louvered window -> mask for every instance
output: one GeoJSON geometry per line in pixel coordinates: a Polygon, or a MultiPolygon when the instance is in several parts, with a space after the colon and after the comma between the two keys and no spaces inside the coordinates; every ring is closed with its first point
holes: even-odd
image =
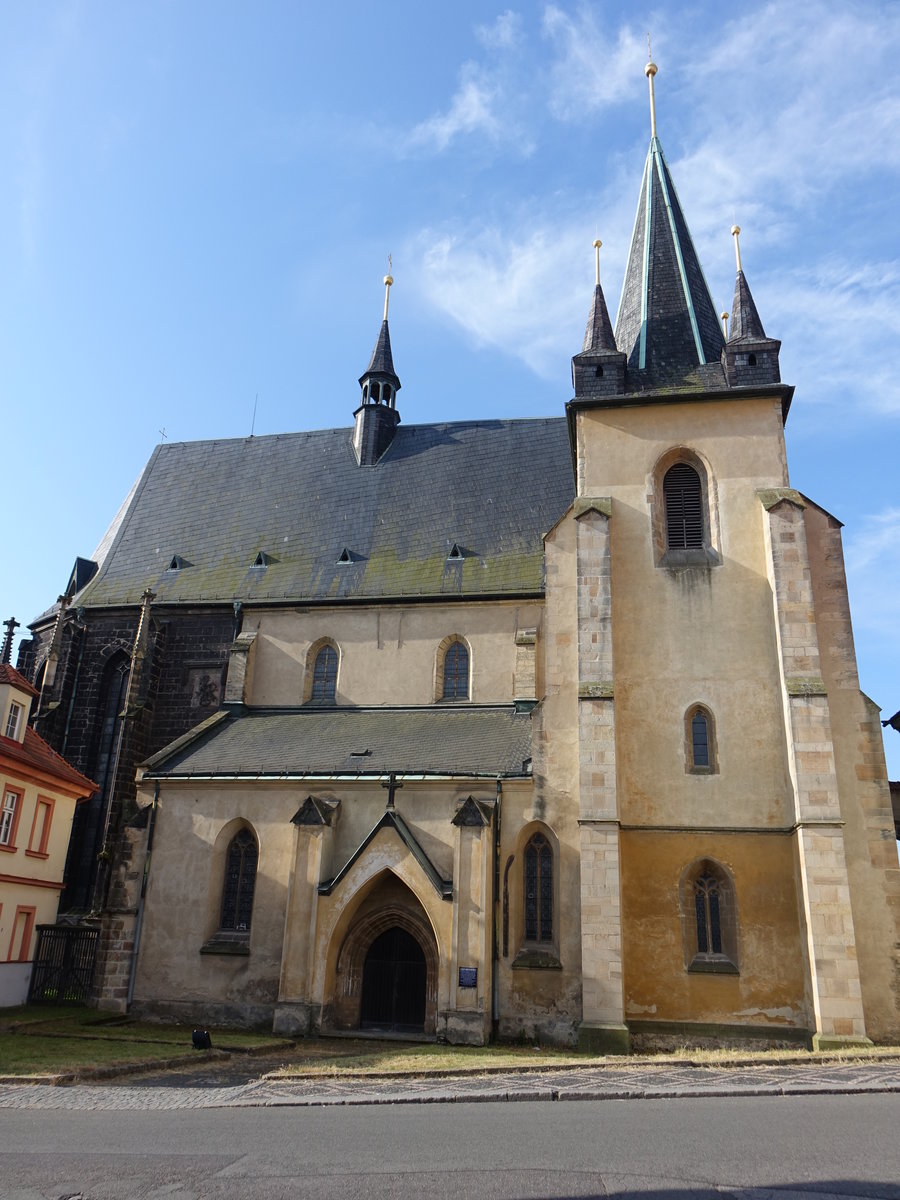
{"type": "Polygon", "coordinates": [[[701,481],[696,469],[685,463],[677,463],[665,473],[663,484],[666,518],[666,544],[669,549],[703,548],[704,543],[703,501],[701,481]]]}
{"type": "Polygon", "coordinates": [[[537,942],[551,942],[553,937],[553,902],[552,849],[547,839],[542,834],[534,834],[525,849],[524,860],[525,940],[537,942]]]}
{"type": "Polygon", "coordinates": [[[247,933],[250,928],[258,860],[258,848],[256,840],[250,830],[242,829],[233,838],[227,851],[221,915],[221,929],[247,933]]]}
{"type": "Polygon", "coordinates": [[[312,701],[334,701],[336,693],[336,684],[338,657],[336,650],[329,644],[320,649],[315,659],[311,695],[312,701]]]}
{"type": "Polygon", "coordinates": [[[462,643],[456,640],[448,647],[444,659],[442,699],[467,699],[469,692],[469,657],[467,647],[462,643]]]}

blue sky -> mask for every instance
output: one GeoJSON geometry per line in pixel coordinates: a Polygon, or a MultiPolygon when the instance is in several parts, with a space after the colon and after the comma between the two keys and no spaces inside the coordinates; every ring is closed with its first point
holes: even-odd
{"type": "MultiPolygon", "coordinates": [[[[381,315],[383,272],[393,254],[391,327],[404,422],[561,414],[570,395],[569,359],[580,347],[593,279],[592,239],[603,238],[602,277],[611,310],[616,308],[649,132],[644,63],[651,30],[661,139],[717,306],[729,308],[735,273],[730,225],[741,224],[743,263],[768,334],[782,339],[782,376],[797,387],[787,432],[792,483],[842,519],[862,686],[889,715],[900,708],[900,490],[897,461],[900,421],[900,261],[897,232],[900,4],[749,4],[731,14],[721,5],[543,4],[299,3],[159,0],[145,4],[49,2],[5,7],[0,42],[0,403],[6,477],[6,535],[0,617],[34,618],[64,588],[75,554],[89,556],[164,429],[169,440],[242,436],[259,433],[348,425],[381,315]]],[[[900,779],[900,735],[887,730],[890,774],[900,779]]]]}

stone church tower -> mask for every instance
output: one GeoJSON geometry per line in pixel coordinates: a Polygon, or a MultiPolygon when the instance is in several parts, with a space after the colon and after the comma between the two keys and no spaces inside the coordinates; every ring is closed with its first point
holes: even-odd
{"type": "Polygon", "coordinates": [[[655,128],[653,64],[649,63],[652,133],[614,337],[598,277],[582,351],[573,360],[575,399],[567,406],[577,473],[573,528],[548,540],[548,617],[557,612],[549,579],[569,574],[564,610],[575,616],[577,635],[559,677],[560,720],[546,716],[549,743],[568,722],[562,711],[566,689],[577,692],[577,762],[569,774],[579,810],[583,995],[582,1041],[605,1045],[632,1029],[691,1023],[763,1025],[806,1008],[814,1046],[836,1045],[895,1027],[897,867],[887,792],[870,768],[880,752],[876,708],[858,691],[839,543],[839,522],[789,486],[783,427],[794,390],[780,381],[777,341],[766,336],[741,265],[737,226],[733,230],[738,267],[729,336],[724,338],[655,128]]]}

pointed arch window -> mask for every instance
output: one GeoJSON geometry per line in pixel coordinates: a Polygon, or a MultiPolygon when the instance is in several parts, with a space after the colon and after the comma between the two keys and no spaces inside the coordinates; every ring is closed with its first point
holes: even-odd
{"type": "Polygon", "coordinates": [[[716,730],[714,715],[706,705],[695,704],[686,711],[684,722],[685,750],[685,768],[688,773],[697,774],[718,774],[716,730]]]}
{"type": "Polygon", "coordinates": [[[226,855],[220,926],[221,930],[240,932],[249,932],[251,921],[258,861],[258,845],[251,831],[245,828],[238,831],[230,843],[226,855]]]}
{"type": "Polygon", "coordinates": [[[524,853],[524,935],[526,942],[551,943],[553,939],[553,852],[548,840],[543,834],[535,833],[527,844],[524,853]]]}
{"type": "Polygon", "coordinates": [[[446,700],[461,700],[468,699],[469,693],[469,654],[467,648],[461,641],[452,641],[445,652],[443,666],[443,675],[442,698],[446,700]]]}
{"type": "Polygon", "coordinates": [[[734,887],[729,873],[721,866],[711,860],[702,860],[691,869],[683,882],[682,898],[686,967],[690,972],[738,973],[738,946],[737,913],[734,887]]]}
{"type": "Polygon", "coordinates": [[[663,480],[663,490],[666,524],[666,544],[668,549],[683,549],[702,548],[704,544],[703,490],[700,477],[696,469],[687,463],[679,461],[667,471],[663,480]]]}
{"type": "Polygon", "coordinates": [[[338,663],[338,657],[337,652],[333,646],[326,644],[320,648],[315,658],[314,664],[310,700],[324,702],[334,702],[336,695],[336,686],[338,663]]]}

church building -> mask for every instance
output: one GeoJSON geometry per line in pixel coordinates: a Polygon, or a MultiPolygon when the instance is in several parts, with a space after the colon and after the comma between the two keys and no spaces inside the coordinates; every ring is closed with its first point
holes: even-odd
{"type": "Polygon", "coordinates": [[[615,331],[601,286],[599,258],[583,344],[572,360],[572,398],[556,418],[403,424],[387,306],[349,428],[158,446],[93,559],[78,559],[65,597],[35,624],[19,664],[40,689],[38,728],[99,786],[80,818],[66,879],[70,907],[104,913],[96,984],[101,1005],[168,1019],[267,1026],[288,1035],[351,1030],[408,1032],[471,1044],[518,1035],[605,1052],[690,1039],[756,1039],[829,1047],[900,1038],[897,917],[900,879],[877,707],[859,690],[838,520],[790,484],[784,432],[794,389],[780,380],[779,342],[766,334],[736,248],[733,311],[722,331],[655,128],[653,63],[647,65],[653,126],[615,331]]]}

